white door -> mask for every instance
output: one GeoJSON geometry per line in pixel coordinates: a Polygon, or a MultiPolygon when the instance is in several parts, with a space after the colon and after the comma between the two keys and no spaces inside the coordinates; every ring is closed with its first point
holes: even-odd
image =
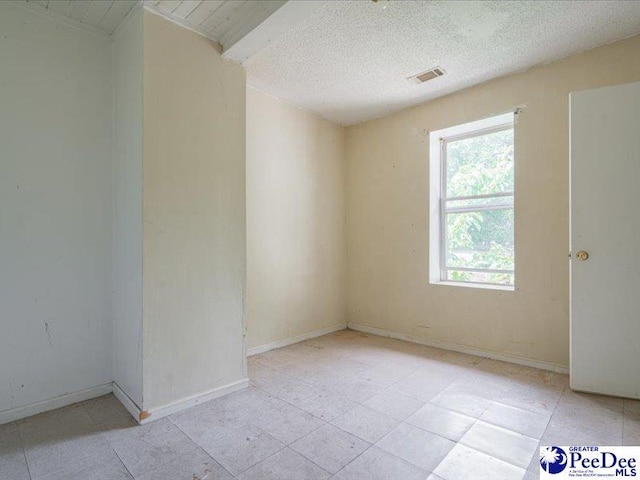
{"type": "Polygon", "coordinates": [[[571,321],[570,384],[572,389],[640,399],[640,83],[623,85],[572,93],[570,98],[571,150],[571,321]],[[588,252],[588,259],[579,260],[578,251],[588,252]]]}

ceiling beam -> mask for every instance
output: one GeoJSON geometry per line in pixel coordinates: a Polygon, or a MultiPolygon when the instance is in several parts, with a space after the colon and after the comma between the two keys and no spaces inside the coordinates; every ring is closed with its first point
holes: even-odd
{"type": "Polygon", "coordinates": [[[244,62],[294,26],[311,15],[318,10],[325,4],[327,0],[291,0],[287,1],[273,1],[259,2],[264,5],[262,10],[249,17],[244,21],[238,24],[221,39],[223,51],[223,57],[240,63],[244,62]]]}

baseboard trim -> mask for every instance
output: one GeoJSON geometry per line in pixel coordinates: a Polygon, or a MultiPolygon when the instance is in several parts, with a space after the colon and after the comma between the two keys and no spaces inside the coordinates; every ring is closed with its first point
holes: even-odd
{"type": "Polygon", "coordinates": [[[61,395],[57,397],[6,410],[0,411],[0,425],[59,408],[108,394],[112,392],[112,383],[110,382],[105,384],[61,395]]]}
{"type": "Polygon", "coordinates": [[[379,336],[387,337],[424,345],[477,356],[506,362],[553,372],[564,374],[569,374],[569,368],[564,366],[514,355],[506,354],[455,344],[444,343],[423,338],[378,328],[356,323],[348,322],[349,329],[379,336]]]}
{"type": "Polygon", "coordinates": [[[238,381],[195,395],[177,401],[163,406],[148,410],[141,410],[131,398],[114,382],[66,394],[50,399],[11,409],[0,411],[0,425],[8,423],[41,413],[112,393],[139,424],[145,424],[199,404],[245,388],[249,385],[249,379],[245,378],[238,381]]]}
{"type": "Polygon", "coordinates": [[[116,382],[113,382],[113,394],[137,422],[140,422],[140,415],[142,411],[138,406],[119,386],[116,382]]]}
{"type": "Polygon", "coordinates": [[[181,399],[163,406],[141,411],[137,415],[136,420],[142,425],[165,417],[207,401],[223,396],[248,387],[249,383],[249,379],[245,378],[238,381],[198,394],[181,399]]]}
{"type": "Polygon", "coordinates": [[[347,323],[343,323],[334,325],[293,337],[291,337],[267,344],[248,349],[247,354],[249,356],[260,354],[275,349],[280,348],[297,343],[321,336],[345,329],[347,328],[347,323]]]}

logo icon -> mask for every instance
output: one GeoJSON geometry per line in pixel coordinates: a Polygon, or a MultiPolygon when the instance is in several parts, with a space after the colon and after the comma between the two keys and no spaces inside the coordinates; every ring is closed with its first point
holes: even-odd
{"type": "Polygon", "coordinates": [[[552,474],[557,474],[563,471],[567,465],[567,456],[565,452],[562,448],[554,446],[542,448],[540,454],[540,464],[542,469],[546,472],[552,474]]]}

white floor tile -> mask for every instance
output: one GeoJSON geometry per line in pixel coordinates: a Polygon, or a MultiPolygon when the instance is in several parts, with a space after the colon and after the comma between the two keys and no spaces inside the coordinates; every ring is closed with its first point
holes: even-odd
{"type": "Polygon", "coordinates": [[[339,383],[327,386],[328,389],[344,398],[358,403],[362,403],[384,390],[384,387],[355,375],[339,383]]]}
{"type": "Polygon", "coordinates": [[[564,390],[564,387],[560,386],[547,385],[533,381],[520,379],[516,380],[505,389],[495,400],[501,403],[544,414],[553,413],[564,390]]]}
{"type": "Polygon", "coordinates": [[[533,438],[540,439],[546,428],[551,417],[551,413],[548,412],[544,413],[535,412],[499,403],[492,403],[480,418],[480,420],[526,435],[533,438]]]}
{"type": "Polygon", "coordinates": [[[389,390],[426,402],[431,400],[438,395],[452,383],[453,379],[448,373],[435,371],[420,371],[408,376],[389,387],[389,390]]]}
{"type": "Polygon", "coordinates": [[[101,470],[112,471],[122,469],[121,462],[105,438],[94,424],[91,418],[80,403],[21,420],[17,423],[20,433],[30,474],[34,480],[42,478],[53,479],[71,478],[87,471],[89,466],[95,466],[96,471],[101,470]]]}
{"type": "Polygon", "coordinates": [[[236,477],[240,480],[324,480],[329,478],[330,474],[288,447],[244,472],[236,477]]]}
{"type": "Polygon", "coordinates": [[[257,427],[242,425],[225,425],[214,421],[208,422],[196,417],[192,418],[183,417],[176,421],[178,426],[206,452],[232,474],[236,475],[265,459],[282,449],[286,445],[257,427]]]}
{"type": "Polygon", "coordinates": [[[597,445],[621,445],[623,438],[623,429],[624,419],[622,399],[574,392],[566,389],[560,399],[542,438],[542,444],[549,445],[588,444],[597,445]]]}
{"type": "Polygon", "coordinates": [[[18,429],[16,423],[8,423],[10,424],[0,425],[0,478],[4,479],[19,480],[27,480],[30,478],[24,453],[18,433],[18,429]]]}
{"type": "Polygon", "coordinates": [[[331,425],[325,425],[293,443],[290,447],[332,474],[337,472],[370,447],[371,444],[351,434],[331,425]]]}
{"type": "Polygon", "coordinates": [[[491,402],[484,398],[471,394],[445,390],[433,399],[432,399],[430,403],[436,406],[460,413],[469,417],[479,418],[489,406],[491,402]]]}
{"type": "Polygon", "coordinates": [[[74,469],[69,468],[61,471],[52,472],[39,477],[32,477],[33,480],[85,480],[90,478],[92,480],[134,480],[122,463],[117,460],[117,457],[113,457],[111,461],[107,462],[99,461],[92,465],[90,460],[81,466],[77,465],[80,468],[74,469]]]}
{"type": "Polygon", "coordinates": [[[415,372],[418,367],[414,358],[414,362],[399,363],[384,363],[365,370],[357,375],[361,377],[361,378],[384,387],[387,387],[406,377],[415,372]]]}
{"type": "Polygon", "coordinates": [[[524,469],[527,469],[531,461],[532,456],[538,447],[538,440],[480,421],[479,421],[461,438],[460,443],[524,469]]]}
{"type": "Polygon", "coordinates": [[[145,474],[137,477],[135,480],[192,480],[196,479],[217,480],[230,480],[234,477],[229,473],[209,455],[201,449],[198,449],[181,456],[172,461],[152,470],[145,474]]]}
{"type": "Polygon", "coordinates": [[[424,402],[404,395],[386,390],[365,401],[363,405],[387,415],[397,420],[404,420],[420,409],[424,404],[424,402]]]}
{"type": "Polygon", "coordinates": [[[410,463],[380,449],[374,446],[361,455],[334,476],[333,479],[338,480],[389,480],[393,479],[404,480],[423,480],[428,476],[428,472],[421,469],[410,463]]]}
{"type": "Polygon", "coordinates": [[[254,386],[199,405],[140,428],[111,394],[0,427],[0,478],[43,480],[69,480],[91,478],[102,480],[132,480],[126,464],[137,480],[203,478],[225,480],[236,474],[245,480],[327,479],[334,471],[337,480],[497,480],[538,478],[538,444],[640,444],[640,402],[572,392],[568,387],[568,376],[346,330],[248,358],[249,373],[254,386]]]}
{"type": "Polygon", "coordinates": [[[470,417],[429,404],[428,403],[406,421],[408,423],[451,440],[458,441],[472,426],[476,422],[475,418],[470,417]]]}
{"type": "Polygon", "coordinates": [[[322,426],[325,422],[305,411],[278,399],[273,399],[266,404],[262,405],[251,412],[251,419],[252,423],[273,437],[288,445],[293,442],[322,426]]]}
{"type": "Polygon", "coordinates": [[[139,476],[178,458],[184,454],[198,449],[198,445],[193,441],[182,431],[166,418],[145,425],[123,430],[117,435],[109,435],[109,442],[129,471],[135,476],[139,476]]]}
{"type": "Polygon", "coordinates": [[[325,390],[319,389],[319,391],[309,397],[293,402],[294,405],[325,421],[330,421],[356,407],[359,404],[346,399],[335,393],[325,390]]]}
{"type": "Polygon", "coordinates": [[[455,442],[449,440],[411,425],[403,423],[376,443],[377,447],[409,462],[427,471],[433,471],[442,460],[455,445],[455,442]]]}
{"type": "Polygon", "coordinates": [[[270,393],[276,397],[288,402],[296,402],[318,393],[318,389],[311,385],[274,370],[270,373],[251,377],[251,383],[263,390],[270,393]]]}
{"type": "Polygon", "coordinates": [[[111,431],[117,429],[124,429],[133,427],[137,425],[136,421],[117,399],[113,394],[103,396],[83,402],[83,406],[97,427],[102,430],[111,431]]]}
{"type": "Polygon", "coordinates": [[[104,439],[98,436],[83,436],[74,438],[59,439],[54,443],[40,444],[31,446],[26,449],[27,458],[32,480],[68,480],[85,478],[89,477],[93,478],[122,480],[131,478],[121,461],[104,439]]]}
{"type": "Polygon", "coordinates": [[[332,421],[332,424],[370,443],[374,443],[388,433],[401,422],[372,409],[362,406],[358,406],[332,421]]]}
{"type": "Polygon", "coordinates": [[[433,472],[445,480],[522,480],[525,474],[525,470],[486,454],[460,444],[457,444],[449,453],[433,472]]]}

